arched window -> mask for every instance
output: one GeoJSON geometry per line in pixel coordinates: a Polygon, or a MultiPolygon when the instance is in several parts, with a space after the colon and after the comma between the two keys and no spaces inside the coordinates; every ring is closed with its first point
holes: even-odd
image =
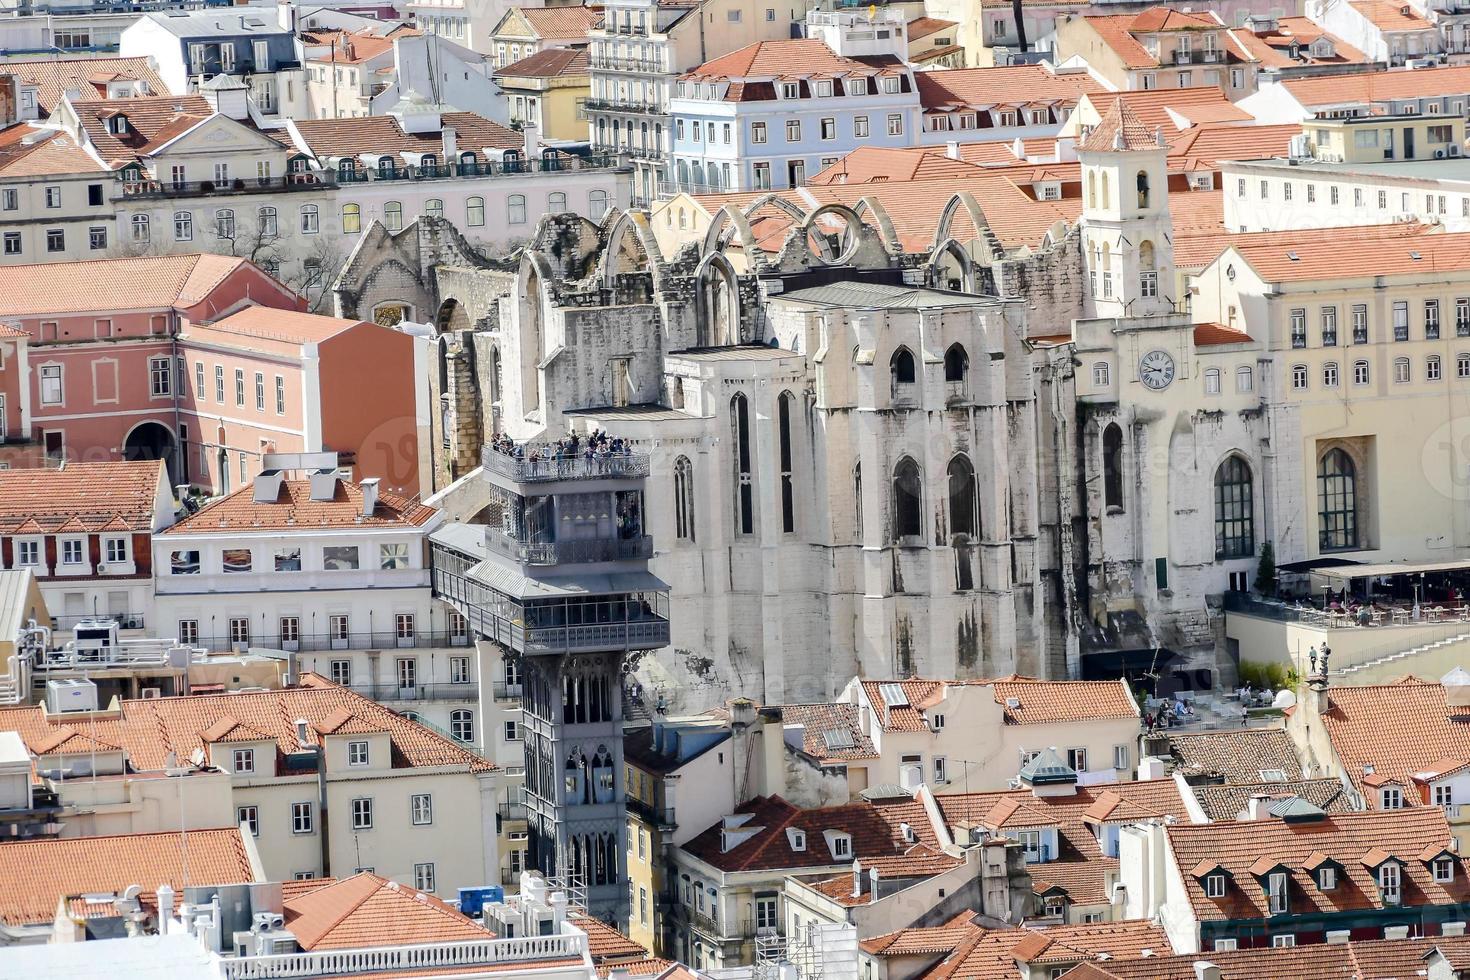
{"type": "Polygon", "coordinates": [[[778,425],[783,533],[791,533],[795,531],[792,435],[792,419],[794,396],[788,391],[782,393],[778,400],[778,425]]]}
{"type": "Polygon", "coordinates": [[[1345,451],[1335,448],[1326,453],[1318,464],[1319,551],[1351,549],[1359,547],[1355,464],[1345,451]]]}
{"type": "Polygon", "coordinates": [[[1441,358],[1437,355],[1430,355],[1426,360],[1426,380],[1433,381],[1437,381],[1441,379],[1442,375],[1442,363],[1441,358]]]}
{"type": "Polygon", "coordinates": [[[893,397],[897,398],[908,393],[900,386],[910,386],[915,383],[916,375],[915,359],[912,353],[905,347],[899,347],[890,358],[891,392],[893,397]]]}
{"type": "Polygon", "coordinates": [[[854,522],[855,536],[858,541],[862,541],[864,528],[863,513],[863,495],[861,462],[855,465],[853,470],[854,514],[854,522]]]}
{"type": "Polygon", "coordinates": [[[749,415],[748,401],[743,394],[738,393],[731,399],[731,421],[735,446],[736,486],[736,531],[740,534],[753,534],[753,494],[749,415]]]}
{"type": "Polygon", "coordinates": [[[236,227],[235,214],[232,209],[221,209],[216,211],[216,235],[217,239],[231,240],[235,238],[236,227]]]}
{"type": "Polygon", "coordinates": [[[300,229],[302,234],[311,235],[319,233],[319,209],[317,205],[309,204],[301,206],[300,215],[300,229]]]}
{"type": "Polygon", "coordinates": [[[1095,208],[1097,204],[1096,193],[1096,176],[1095,172],[1089,172],[1087,176],[1087,208],[1095,208]]]}
{"type": "Polygon", "coordinates": [[[356,179],[356,172],[357,168],[355,159],[349,157],[340,159],[337,166],[338,176],[339,182],[351,182],[356,179]]]}
{"type": "Polygon", "coordinates": [[[342,213],[342,230],[344,234],[356,234],[360,232],[361,226],[361,208],[359,204],[343,204],[342,213]]]}
{"type": "Polygon", "coordinates": [[[525,224],[527,219],[526,210],[526,200],[523,194],[514,194],[509,196],[507,200],[508,218],[508,224],[525,224]]]}
{"type": "Polygon", "coordinates": [[[176,211],[174,217],[175,241],[192,241],[193,233],[192,211],[176,211]]]}
{"type": "Polygon", "coordinates": [[[1105,209],[1110,208],[1110,185],[1108,172],[1105,169],[1101,174],[1101,206],[1105,209]]]}
{"type": "Polygon", "coordinates": [[[379,178],[386,179],[391,179],[394,175],[395,167],[393,157],[384,155],[379,157],[377,167],[379,178]]]}
{"type": "Polygon", "coordinates": [[[674,492],[675,502],[676,536],[679,540],[695,541],[695,517],[693,471],[692,462],[685,456],[681,455],[676,460],[674,466],[674,492]]]}
{"type": "Polygon", "coordinates": [[[464,175],[475,174],[478,170],[475,152],[469,151],[459,153],[459,173],[464,175]]]}
{"type": "Polygon", "coordinates": [[[485,222],[485,207],[483,197],[473,196],[466,201],[466,213],[467,225],[471,227],[482,227],[485,222]]]}
{"type": "Polygon", "coordinates": [[[474,742],[474,723],[472,711],[467,709],[455,709],[450,716],[450,733],[453,738],[461,742],[470,743],[474,742]]]}
{"type": "Polygon", "coordinates": [[[1204,375],[1205,389],[1205,394],[1210,395],[1217,395],[1221,393],[1221,369],[1212,367],[1205,370],[1204,375]]]}
{"type": "Polygon", "coordinates": [[[1107,510],[1121,512],[1124,506],[1123,479],[1123,438],[1121,428],[1115,423],[1110,423],[1105,429],[1103,435],[1103,461],[1104,505],[1107,510]]]}
{"type": "Polygon", "coordinates": [[[548,195],[548,211],[553,214],[565,212],[567,208],[567,198],[565,193],[555,192],[548,195]]]}
{"type": "Polygon", "coordinates": [[[442,199],[429,199],[425,202],[424,209],[424,213],[426,217],[435,218],[443,218],[444,205],[442,199]]]}
{"type": "Polygon", "coordinates": [[[1253,485],[1251,469],[1246,461],[1238,455],[1231,455],[1223,461],[1217,469],[1214,481],[1216,560],[1250,557],[1255,553],[1253,522],[1253,485]]]}
{"type": "Polygon", "coordinates": [[[947,470],[950,531],[952,535],[965,535],[972,538],[978,537],[980,527],[975,472],[965,455],[957,455],[950,462],[947,470]]]}
{"type": "Polygon", "coordinates": [[[895,467],[892,484],[893,500],[893,540],[900,542],[906,539],[922,537],[922,481],[918,465],[910,457],[903,457],[895,467]]]}
{"type": "Polygon", "coordinates": [[[1150,192],[1148,174],[1144,171],[1139,171],[1136,176],[1137,196],[1137,207],[1140,209],[1147,209],[1150,205],[1150,192]]]}
{"type": "Polygon", "coordinates": [[[136,214],[131,217],[131,233],[132,241],[136,243],[149,243],[151,238],[148,214],[136,214]]]}
{"type": "Polygon", "coordinates": [[[1103,242],[1101,249],[1100,261],[1102,284],[1102,296],[1107,299],[1113,296],[1113,282],[1110,243],[1103,242]]]}
{"type": "Polygon", "coordinates": [[[957,343],[950,346],[945,353],[944,366],[947,395],[954,397],[963,397],[967,394],[968,356],[962,345],[957,343]]]}
{"type": "Polygon", "coordinates": [[[1408,383],[1411,379],[1411,369],[1409,359],[1405,357],[1395,358],[1394,365],[1394,379],[1395,383],[1408,383]]]}
{"type": "Polygon", "coordinates": [[[264,206],[258,209],[258,219],[260,238],[275,238],[278,233],[278,213],[277,208],[270,206],[264,206]]]}
{"type": "Polygon", "coordinates": [[[400,202],[394,201],[384,203],[384,225],[389,232],[396,232],[401,230],[403,226],[402,215],[402,206],[400,202]]]}
{"type": "Polygon", "coordinates": [[[589,192],[588,216],[594,220],[600,220],[606,212],[608,207],[608,195],[606,191],[600,190],[594,190],[589,192]]]}
{"type": "Polygon", "coordinates": [[[426,174],[433,175],[437,172],[437,156],[433,154],[425,154],[420,158],[419,169],[426,174]]]}

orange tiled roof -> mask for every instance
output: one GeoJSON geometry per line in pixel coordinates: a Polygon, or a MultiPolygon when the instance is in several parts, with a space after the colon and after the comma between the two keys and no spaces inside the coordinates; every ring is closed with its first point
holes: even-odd
{"type": "Polygon", "coordinates": [[[330,45],[331,49],[308,60],[315,62],[337,65],[351,65],[360,64],[391,52],[395,39],[365,30],[351,33],[343,31],[321,32],[318,36],[322,43],[330,45]]]}
{"type": "Polygon", "coordinates": [[[523,7],[519,11],[541,39],[567,40],[586,39],[589,31],[602,21],[603,15],[600,8],[583,6],[563,6],[559,7],[523,7]]]}
{"type": "MultiPolygon", "coordinates": [[[[1115,959],[1109,962],[1088,964],[1092,967],[1104,967],[1106,972],[1085,975],[1122,980],[1197,980],[1196,965],[1203,957],[1221,969],[1222,980],[1281,980],[1286,977],[1310,977],[1337,980],[1395,980],[1423,976],[1425,955],[1436,946],[1456,957],[1470,951],[1470,937],[1432,937],[1351,942],[1339,944],[1318,943],[1285,948],[1262,947],[1176,955],[1156,950],[1156,956],[1142,959],[1115,959]]],[[[1070,980],[1084,975],[1076,970],[1063,976],[1070,980]]]]}
{"type": "Polygon", "coordinates": [[[1388,33],[1416,31],[1432,31],[1436,28],[1405,3],[1391,2],[1387,0],[1350,0],[1350,6],[1379,30],[1388,33]]]}
{"type": "Polygon", "coordinates": [[[243,337],[283,341],[294,344],[320,343],[363,324],[362,320],[352,320],[263,306],[249,306],[227,317],[208,324],[208,330],[234,334],[243,337]]]}
{"type": "Polygon", "coordinates": [[[128,79],[144,82],[145,94],[167,95],[169,90],[152,65],[152,57],[91,57],[25,61],[6,61],[5,73],[15,75],[22,84],[35,84],[37,88],[37,102],[43,118],[47,117],[68,92],[78,93],[82,98],[101,98],[106,96],[106,80],[128,79]]]}
{"type": "Polygon", "coordinates": [[[1252,342],[1252,338],[1247,332],[1216,323],[1203,323],[1195,325],[1193,332],[1194,343],[1197,348],[1204,347],[1227,345],[1252,342]]]}
{"type": "Polygon", "coordinates": [[[941,148],[895,148],[861,147],[847,154],[809,179],[807,186],[833,184],[852,185],[879,182],[946,179],[956,177],[975,177],[981,174],[982,168],[973,163],[948,157],[941,148]]]}
{"type": "Polygon", "coordinates": [[[1053,681],[1011,675],[993,680],[940,680],[913,678],[890,681],[864,679],[862,686],[880,724],[886,731],[915,732],[928,730],[923,712],[943,702],[946,687],[991,687],[995,702],[1004,706],[1005,724],[1061,723],[1109,718],[1136,718],[1140,713],[1123,684],[1117,681],[1053,681]],[[908,702],[903,705],[887,706],[880,690],[889,683],[898,685],[908,702]],[[1014,707],[1009,702],[1013,700],[1020,703],[1014,707]]]}
{"type": "Polygon", "coordinates": [[[930,36],[945,30],[959,27],[958,22],[929,16],[921,16],[907,23],[908,35],[910,43],[930,36]]]}
{"type": "MultiPolygon", "coordinates": [[[[1174,241],[1174,261],[1179,269],[1203,269],[1233,244],[1240,243],[1248,246],[1260,244],[1278,245],[1288,249],[1300,244],[1338,241],[1344,239],[1359,241],[1411,237],[1439,232],[1436,228],[1415,222],[1409,222],[1375,225],[1232,234],[1225,233],[1220,215],[1212,226],[1208,221],[1196,227],[1181,228],[1179,210],[1174,210],[1176,235],[1174,241]]],[[[1212,195],[1217,203],[1221,203],[1222,192],[1195,192],[1187,195],[1187,200],[1200,200],[1203,194],[1212,195]]],[[[1178,200],[1178,196],[1171,195],[1171,204],[1178,200]]]]}
{"type": "Polygon", "coordinates": [[[1243,121],[1251,118],[1243,110],[1231,109],[1232,104],[1217,86],[1197,86],[1196,87],[1092,93],[1083,96],[1100,118],[1106,115],[1112,103],[1124,102],[1151,134],[1156,129],[1163,129],[1167,134],[1178,129],[1178,124],[1168,111],[1196,111],[1210,106],[1226,113],[1237,112],[1236,118],[1243,121]]]}
{"type": "Polygon", "coordinates": [[[1236,63],[1254,61],[1214,13],[1190,14],[1164,7],[1154,7],[1140,14],[1102,15],[1083,16],[1083,20],[1128,68],[1154,68],[1162,65],[1158,57],[1152,54],[1135,35],[1167,30],[1198,30],[1213,29],[1221,32],[1223,36],[1222,48],[1228,61],[1236,63]],[[1149,26],[1157,22],[1161,26],[1149,26]]]}
{"type": "MultiPolygon", "coordinates": [[[[1227,783],[1251,783],[1262,781],[1262,772],[1280,770],[1287,780],[1301,779],[1303,774],[1294,743],[1284,728],[1272,727],[1239,730],[1168,734],[1170,753],[1176,766],[1187,773],[1221,778],[1227,783]]],[[[1202,329],[1226,331],[1230,335],[1237,333],[1214,324],[1196,325],[1196,345],[1200,344],[1199,333],[1202,329]]]]}
{"type": "Polygon", "coordinates": [[[0,469],[0,534],[54,532],[70,521],[77,531],[97,531],[121,521],[126,530],[149,531],[153,528],[155,499],[166,478],[162,460],[70,463],[64,469],[0,469]]]}
{"type": "Polygon", "coordinates": [[[1223,26],[1221,21],[1212,14],[1199,14],[1163,6],[1153,6],[1136,15],[1130,24],[1130,29],[1135,32],[1146,33],[1177,30],[1218,29],[1223,26]]]}
{"type": "Polygon", "coordinates": [[[325,527],[349,527],[376,528],[422,526],[436,514],[434,509],[398,494],[381,491],[371,517],[362,517],[362,485],[339,479],[332,501],[312,501],[310,481],[283,479],[275,501],[257,502],[254,498],[254,486],[247,486],[214,501],[169,528],[165,534],[223,533],[228,534],[291,529],[308,530],[325,527]]]}
{"type": "MultiPolygon", "coordinates": [[[[312,154],[319,158],[356,157],[362,154],[389,155],[406,152],[443,154],[441,128],[435,128],[425,133],[409,133],[403,130],[396,116],[382,115],[346,119],[304,119],[296,121],[295,126],[312,154]]],[[[488,148],[495,151],[495,162],[499,162],[499,151],[524,148],[524,135],[476,114],[465,112],[445,112],[441,114],[442,125],[454,128],[459,153],[474,152],[479,163],[489,162],[484,151],[488,148]]]]}
{"type": "Polygon", "coordinates": [[[626,960],[632,961],[645,960],[650,956],[650,951],[609,925],[589,916],[577,914],[572,917],[572,924],[587,933],[589,952],[595,964],[599,965],[626,960]]]}
{"type": "Polygon", "coordinates": [[[586,47],[565,48],[553,47],[544,49],[495,71],[495,77],[533,77],[544,78],[588,75],[590,63],[586,47]]]}
{"type": "Polygon", "coordinates": [[[434,896],[416,891],[372,873],[364,872],[297,896],[285,903],[285,924],[305,950],[355,949],[371,946],[398,946],[425,943],[474,941],[492,938],[491,932],[434,896]]]}
{"type": "Polygon", "coordinates": [[[847,761],[877,758],[877,752],[870,738],[861,731],[857,706],[849,703],[784,705],[780,708],[783,724],[804,726],[803,752],[821,761],[834,760],[847,761]],[[850,747],[841,744],[841,737],[837,737],[838,745],[828,745],[827,733],[846,733],[851,743],[850,747]]]}
{"type": "Polygon", "coordinates": [[[1278,819],[1169,826],[1165,833],[1177,867],[1190,869],[1205,859],[1218,862],[1228,873],[1225,896],[1214,900],[1205,896],[1204,881],[1188,873],[1182,877],[1197,919],[1203,920],[1267,918],[1267,895],[1255,877],[1283,866],[1293,880],[1290,896],[1296,913],[1327,914],[1384,906],[1371,870],[1393,857],[1402,862],[1404,901],[1406,905],[1449,905],[1470,900],[1470,887],[1464,866],[1457,866],[1453,882],[1436,882],[1427,864],[1416,857],[1428,842],[1449,846],[1452,839],[1443,811],[1436,806],[1390,811],[1372,811],[1329,814],[1320,820],[1291,824],[1278,819]],[[1314,852],[1321,852],[1340,865],[1343,880],[1336,889],[1319,890],[1302,867],[1314,852]]]}
{"type": "Polygon", "coordinates": [[[914,74],[922,105],[925,109],[945,105],[956,105],[973,107],[1055,105],[1070,107],[1085,93],[1102,93],[1106,89],[1086,73],[1055,73],[1043,65],[1019,66],[926,71],[914,74]]]}
{"type": "MultiPolygon", "coordinates": [[[[266,735],[277,744],[276,773],[288,774],[286,755],[300,750],[293,720],[304,717],[310,728],[344,708],[389,733],[392,769],[447,766],[478,772],[494,770],[494,765],[448,739],[363,696],[307,672],[298,687],[283,690],[121,701],[118,716],[89,720],[87,730],[101,742],[121,747],[135,771],[159,771],[172,759],[188,759],[195,748],[204,748],[203,733],[225,715],[266,735]]],[[[15,730],[34,754],[58,728],[59,719],[48,720],[40,707],[0,708],[0,730],[15,730]]],[[[268,772],[270,767],[258,764],[257,771],[268,772]]]]}
{"type": "Polygon", "coordinates": [[[166,882],[181,895],[184,885],[223,884],[255,881],[254,873],[238,828],[190,830],[187,839],[187,858],[178,833],[160,833],[33,840],[0,844],[0,880],[6,884],[0,891],[0,922],[13,926],[52,922],[61,897],[109,892],[119,894],[131,884],[143,887],[142,899],[156,905],[155,887],[166,882]]]}
{"type": "Polygon", "coordinates": [[[33,177],[94,172],[105,173],[105,169],[67,134],[56,130],[40,129],[20,122],[0,132],[0,177],[33,177]]]}
{"type": "Polygon", "coordinates": [[[1339,105],[1371,104],[1393,100],[1448,95],[1462,95],[1470,91],[1470,66],[1451,66],[1410,71],[1377,71],[1291,80],[1282,82],[1286,92],[1309,110],[1339,105]]]}
{"type": "Polygon", "coordinates": [[[1133,920],[1098,924],[1059,926],[1044,929],[1018,928],[987,930],[976,927],[968,940],[938,964],[921,975],[926,980],[1013,980],[1017,975],[1017,957],[1034,957],[1040,973],[1049,974],[1046,966],[1079,961],[1105,962],[1109,967],[1114,963],[1138,961],[1145,951],[1155,954],[1172,948],[1162,927],[1147,921],[1133,920]]]}
{"type": "Polygon", "coordinates": [[[1335,686],[1330,689],[1330,708],[1322,720],[1344,774],[1361,788],[1368,766],[1374,774],[1394,778],[1404,785],[1415,775],[1441,759],[1470,758],[1470,727],[1464,723],[1464,713],[1447,707],[1443,685],[1409,677],[1393,683],[1360,687],[1335,686]]]}
{"type": "Polygon", "coordinates": [[[88,141],[106,164],[114,169],[148,154],[163,144],[196,126],[213,114],[214,110],[205,98],[197,95],[181,96],[164,95],[116,100],[79,100],[71,103],[88,141]],[[108,120],[120,114],[127,117],[127,132],[119,135],[108,130],[108,120]]]}
{"type": "Polygon", "coordinates": [[[1277,19],[1275,30],[1257,34],[1245,28],[1234,31],[1237,40],[1266,68],[1289,68],[1305,65],[1366,65],[1372,62],[1363,52],[1327,32],[1306,17],[1282,17],[1277,19]],[[1330,38],[1334,52],[1332,56],[1319,58],[1310,55],[1310,45],[1324,36],[1330,38]],[[1299,58],[1292,58],[1288,52],[1294,44],[1299,48],[1299,58]]]}
{"type": "Polygon", "coordinates": [[[753,836],[726,850],[722,846],[722,823],[715,824],[684,844],[683,850],[714,867],[727,872],[795,868],[819,868],[850,864],[852,860],[904,854],[915,845],[904,839],[900,824],[908,823],[918,843],[937,847],[937,841],[923,804],[913,800],[875,803],[862,802],[807,810],[797,808],[778,796],[754,798],[736,811],[751,816],[739,830],[749,831],[759,828],[753,836]],[[823,833],[828,830],[846,832],[852,836],[852,856],[843,860],[834,859],[823,833]],[[805,849],[792,849],[788,828],[805,831],[805,849]]]}
{"type": "Polygon", "coordinates": [[[1121,150],[1158,150],[1162,148],[1157,130],[1150,130],[1137,116],[1124,100],[1116,99],[1101,120],[1078,149],[1085,152],[1105,152],[1121,150]]]}
{"type": "Polygon", "coordinates": [[[246,258],[197,253],[163,256],[132,257],[0,267],[0,316],[30,316],[98,311],[159,310],[191,306],[202,300],[235,270],[251,265],[246,258]]]}
{"type": "MultiPolygon", "coordinates": [[[[1295,124],[1260,126],[1217,125],[1198,120],[1198,124],[1172,135],[1166,134],[1169,145],[1169,168],[1171,172],[1217,169],[1221,160],[1244,160],[1284,156],[1293,136],[1300,135],[1301,127],[1295,124]]],[[[1183,111],[1188,113],[1194,110],[1187,107],[1183,111]]]]}
{"type": "Polygon", "coordinates": [[[1267,283],[1319,281],[1323,280],[1443,274],[1470,270],[1470,233],[1421,235],[1398,240],[1395,236],[1382,236],[1371,249],[1364,249],[1356,229],[1333,229],[1336,234],[1296,241],[1278,240],[1273,242],[1232,240],[1228,244],[1267,283]]]}
{"type": "Polygon", "coordinates": [[[683,78],[704,80],[806,78],[811,77],[858,76],[865,77],[898,70],[890,65],[877,70],[867,61],[839,56],[820,39],[803,38],[795,39],[759,41],[705,63],[684,74],[683,78]]]}
{"type": "Polygon", "coordinates": [[[1093,831],[1087,824],[1086,813],[1106,794],[1115,795],[1140,812],[1183,818],[1187,811],[1173,779],[1115,783],[1104,787],[1078,786],[1073,795],[1035,796],[1028,789],[968,794],[940,794],[935,797],[947,825],[966,824],[994,829],[989,819],[994,814],[1021,807],[1028,811],[1025,826],[1055,826],[1058,831],[1058,854],[1057,859],[1027,866],[1035,884],[1059,887],[1077,904],[1094,904],[1107,902],[1106,886],[1110,875],[1117,876],[1118,859],[1104,856],[1093,831]]]}

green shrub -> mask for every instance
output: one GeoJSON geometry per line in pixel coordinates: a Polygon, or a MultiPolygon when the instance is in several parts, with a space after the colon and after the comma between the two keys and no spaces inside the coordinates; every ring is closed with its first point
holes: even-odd
{"type": "Polygon", "coordinates": [[[1254,689],[1263,690],[1268,688],[1272,690],[1295,689],[1300,679],[1295,668],[1279,662],[1264,662],[1242,661],[1239,666],[1239,678],[1242,685],[1248,684],[1254,689]]]}

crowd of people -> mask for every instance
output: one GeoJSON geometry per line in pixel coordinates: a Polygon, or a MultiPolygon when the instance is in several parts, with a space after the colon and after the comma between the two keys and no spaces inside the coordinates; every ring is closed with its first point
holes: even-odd
{"type": "Polygon", "coordinates": [[[631,442],[619,437],[613,437],[600,430],[595,430],[590,434],[584,437],[575,432],[552,443],[538,446],[529,446],[516,442],[505,434],[498,434],[490,441],[490,448],[496,452],[518,460],[567,460],[579,458],[594,459],[612,456],[630,455],[633,450],[631,442]]]}

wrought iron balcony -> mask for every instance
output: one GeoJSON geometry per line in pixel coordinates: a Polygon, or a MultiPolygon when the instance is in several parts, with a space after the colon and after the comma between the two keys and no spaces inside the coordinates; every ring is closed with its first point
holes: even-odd
{"type": "Polygon", "coordinates": [[[658,617],[635,621],[574,626],[528,628],[521,622],[508,620],[480,607],[470,606],[465,609],[466,619],[475,632],[523,654],[549,654],[656,649],[669,645],[670,639],[670,624],[666,618],[658,617]]]}
{"type": "Polygon", "coordinates": [[[616,455],[551,455],[551,450],[525,445],[523,455],[512,456],[490,447],[482,449],[482,463],[487,470],[521,482],[547,482],[583,479],[640,479],[649,476],[650,460],[646,454],[628,453],[616,455]]]}
{"type": "Polygon", "coordinates": [[[652,538],[644,535],[629,539],[603,538],[534,543],[521,542],[495,528],[486,528],[486,540],[488,548],[524,564],[539,566],[627,560],[647,560],[653,556],[652,538]]]}

